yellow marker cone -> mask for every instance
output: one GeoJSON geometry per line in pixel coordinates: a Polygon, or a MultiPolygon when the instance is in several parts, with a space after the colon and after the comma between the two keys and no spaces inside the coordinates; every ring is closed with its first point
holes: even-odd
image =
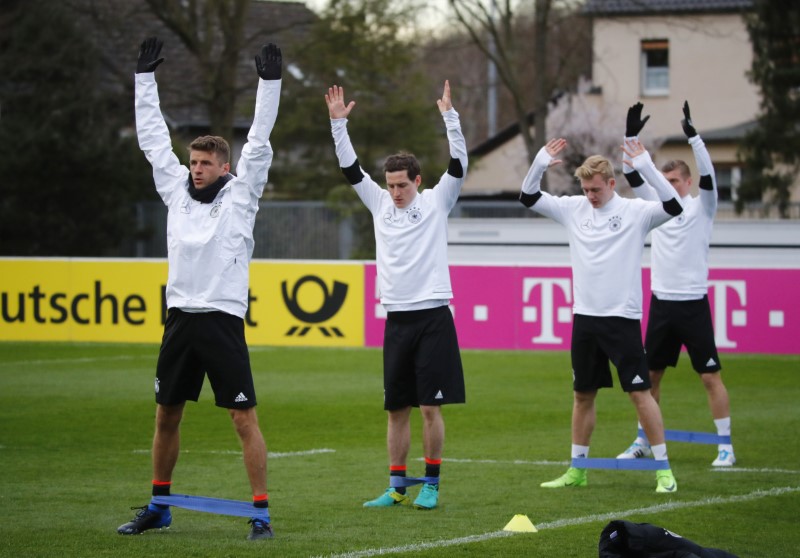
{"type": "Polygon", "coordinates": [[[526,515],[520,514],[516,514],[503,529],[504,531],[517,532],[539,532],[526,515]]]}

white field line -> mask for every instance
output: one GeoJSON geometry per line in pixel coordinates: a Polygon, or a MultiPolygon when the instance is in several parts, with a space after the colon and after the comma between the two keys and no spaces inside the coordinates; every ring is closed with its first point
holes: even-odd
{"type": "Polygon", "coordinates": [[[0,361],[0,366],[38,365],[61,364],[84,363],[106,361],[112,361],[135,360],[139,359],[143,360],[147,359],[152,360],[148,357],[139,355],[118,355],[116,356],[90,357],[55,359],[25,360],[11,361],[0,361]]]}
{"type": "Polygon", "coordinates": [[[735,473],[739,472],[752,473],[771,473],[792,474],[796,474],[800,473],[800,470],[781,469],[771,468],[754,468],[732,467],[711,467],[710,470],[721,473],[726,473],[730,472],[735,473]]]}
{"type": "MultiPolygon", "coordinates": [[[[725,497],[716,497],[693,501],[672,502],[646,507],[592,515],[537,524],[537,530],[551,529],[622,518],[633,515],[642,515],[658,513],[673,510],[711,505],[730,504],[791,493],[800,492],[800,487],[782,487],[766,490],[758,490],[747,494],[725,497]]],[[[386,554],[418,551],[477,542],[518,534],[500,530],[471,536],[421,543],[417,543],[394,547],[361,550],[327,556],[327,558],[364,558],[386,554]]]]}
{"type": "MultiPolygon", "coordinates": [[[[489,464],[501,464],[524,465],[561,465],[559,466],[569,465],[569,461],[551,461],[541,460],[537,461],[515,460],[504,460],[482,459],[471,459],[449,458],[443,458],[443,462],[462,463],[489,464]]],[[[418,458],[417,461],[423,461],[425,458],[418,458]]]]}
{"type": "MultiPolygon", "coordinates": [[[[315,449],[289,452],[268,452],[268,459],[301,456],[305,456],[318,454],[335,453],[337,450],[326,448],[315,449]]],[[[213,450],[203,451],[181,450],[182,455],[191,453],[196,454],[229,455],[241,456],[243,451],[237,450],[213,450]]],[[[134,449],[132,453],[137,454],[147,454],[151,453],[151,449],[134,449]]]]}
{"type": "MultiPolygon", "coordinates": [[[[443,462],[461,463],[472,464],[470,463],[482,464],[541,465],[545,466],[554,465],[569,465],[569,461],[553,461],[541,460],[537,461],[515,460],[472,459],[450,458],[443,458],[443,462]]],[[[710,471],[725,473],[729,472],[734,473],[764,473],[769,474],[773,473],[790,474],[799,474],[800,470],[769,468],[719,467],[709,467],[710,471]]],[[[423,461],[425,458],[418,458],[417,461],[423,461]]]]}

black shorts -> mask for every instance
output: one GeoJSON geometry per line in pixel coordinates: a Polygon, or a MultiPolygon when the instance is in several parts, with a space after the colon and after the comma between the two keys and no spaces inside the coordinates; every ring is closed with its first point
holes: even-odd
{"type": "Polygon", "coordinates": [[[448,306],[412,311],[388,312],[384,334],[384,409],[395,410],[410,406],[417,407],[421,405],[432,406],[465,402],[465,390],[463,370],[454,322],[448,306]]]}
{"type": "Polygon", "coordinates": [[[681,347],[685,345],[689,354],[694,370],[699,373],[713,373],[722,369],[715,341],[709,301],[707,296],[697,300],[679,301],[660,300],[653,294],[651,298],[645,345],[648,353],[648,362],[650,370],[663,370],[669,366],[676,366],[679,358],[681,347]]]}
{"type": "Polygon", "coordinates": [[[645,354],[641,338],[641,325],[639,320],[617,317],[599,317],[575,314],[573,318],[571,353],[573,372],[573,389],[578,392],[595,391],[600,388],[614,386],[609,365],[609,359],[616,368],[619,381],[625,392],[645,390],[651,387],[645,354]]]}
{"type": "Polygon", "coordinates": [[[257,405],[247,345],[245,340],[243,319],[223,312],[191,313],[171,308],[167,317],[157,365],[155,385],[156,402],[163,405],[181,404],[187,400],[197,401],[201,391],[206,373],[214,393],[217,406],[230,409],[245,409],[257,405]]]}

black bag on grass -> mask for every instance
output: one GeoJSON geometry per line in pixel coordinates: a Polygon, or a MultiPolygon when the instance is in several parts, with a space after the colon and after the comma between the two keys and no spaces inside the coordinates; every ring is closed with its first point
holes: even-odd
{"type": "Polygon", "coordinates": [[[599,558],[737,558],[736,556],[725,551],[712,548],[705,548],[664,528],[646,523],[637,523],[621,520],[615,520],[608,523],[601,533],[599,544],[599,558]]]}

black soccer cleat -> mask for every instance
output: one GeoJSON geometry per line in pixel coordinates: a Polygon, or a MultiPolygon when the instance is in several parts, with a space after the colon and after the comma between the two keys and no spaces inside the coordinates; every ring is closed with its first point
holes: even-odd
{"type": "Polygon", "coordinates": [[[260,518],[253,518],[248,521],[251,526],[251,530],[247,538],[249,540],[258,540],[262,539],[273,538],[274,534],[270,523],[260,518]]]}
{"type": "Polygon", "coordinates": [[[172,516],[168,506],[162,511],[154,510],[147,506],[130,508],[139,510],[132,520],[118,527],[117,532],[123,535],[133,535],[140,534],[147,530],[167,528],[171,525],[172,516]]]}

